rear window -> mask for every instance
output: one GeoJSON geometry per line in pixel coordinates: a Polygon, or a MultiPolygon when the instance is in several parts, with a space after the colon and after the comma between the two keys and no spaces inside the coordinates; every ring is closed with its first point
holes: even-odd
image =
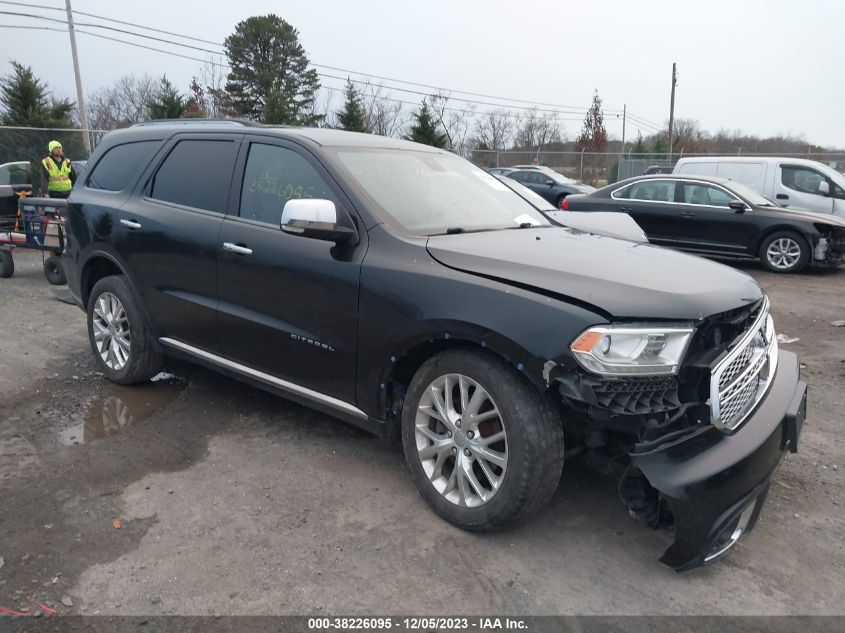
{"type": "Polygon", "coordinates": [[[161,141],[155,140],[153,141],[142,141],[118,145],[108,150],[99,161],[89,176],[87,184],[88,188],[110,191],[121,191],[133,184],[160,145],[161,141]]]}
{"type": "Polygon", "coordinates": [[[236,145],[234,141],[226,140],[184,140],[177,143],[154,176],[149,196],[156,200],[224,214],[228,203],[228,196],[236,155],[236,145]]]}

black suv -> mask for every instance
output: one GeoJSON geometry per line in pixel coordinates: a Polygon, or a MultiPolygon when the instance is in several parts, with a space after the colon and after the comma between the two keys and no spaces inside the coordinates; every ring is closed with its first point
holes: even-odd
{"type": "Polygon", "coordinates": [[[465,530],[490,530],[515,524],[542,509],[558,486],[565,457],[584,452],[618,473],[620,491],[629,511],[654,526],[675,523],[675,541],[661,560],[679,570],[720,558],[756,521],[773,473],[785,452],[796,450],[807,395],[794,354],[778,350],[767,298],[752,278],[721,265],[673,251],[557,226],[493,176],[448,152],[400,140],[324,129],[272,128],[233,122],[161,123],[111,132],[92,155],[87,176],[76,184],[68,203],[69,244],[66,255],[70,291],[87,314],[90,343],[108,378],[123,385],[147,380],[161,368],[165,354],[189,359],[384,435],[399,430],[409,468],[420,493],[438,514],[465,530]]]}

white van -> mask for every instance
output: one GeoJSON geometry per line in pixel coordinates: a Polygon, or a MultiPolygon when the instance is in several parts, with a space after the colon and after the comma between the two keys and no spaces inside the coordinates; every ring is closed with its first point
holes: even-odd
{"type": "Polygon", "coordinates": [[[673,174],[708,176],[717,176],[733,180],[750,187],[782,207],[798,208],[845,216],[845,176],[828,166],[812,160],[793,158],[763,157],[724,157],[689,157],[680,159],[674,167],[673,174]]]}

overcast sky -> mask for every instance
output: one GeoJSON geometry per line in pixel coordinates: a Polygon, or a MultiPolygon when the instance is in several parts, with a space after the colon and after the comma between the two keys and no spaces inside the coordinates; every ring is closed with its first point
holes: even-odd
{"type": "MultiPolygon", "coordinates": [[[[73,0],[73,9],[219,42],[232,32],[237,22],[250,16],[275,12],[300,31],[301,40],[312,62],[459,90],[586,109],[596,88],[609,110],[627,109],[645,121],[661,124],[668,120],[671,64],[678,62],[676,117],[696,119],[706,130],[735,129],[762,136],[778,134],[804,135],[807,141],[824,146],[845,148],[845,80],[843,76],[845,3],[840,0],[756,0],[662,1],[644,0],[566,1],[429,0],[417,2],[378,0],[240,0],[236,2],[73,0]]],[[[115,82],[122,74],[163,74],[184,89],[202,64],[81,34],[77,36],[85,92],[115,82]]],[[[10,58],[29,65],[59,96],[76,97],[67,33],[0,29],[0,74],[8,74],[10,58]]],[[[88,27],[83,29],[199,57],[206,54],[88,27]]],[[[0,3],[0,10],[36,13],[63,20],[63,12],[0,3]]],[[[35,20],[0,14],[0,25],[48,25],[35,20]]],[[[610,137],[621,137],[621,118],[606,114],[610,137]]],[[[566,135],[573,137],[580,127],[578,120],[565,120],[566,135]]],[[[64,6],[63,0],[35,0],[34,5],[64,6]]],[[[420,96],[393,92],[395,97],[417,102],[420,96]]],[[[629,121],[628,138],[636,135],[636,124],[629,121]]],[[[325,85],[339,86],[343,82],[324,78],[325,85]]],[[[76,22],[95,22],[91,17],[76,16],[76,22]]],[[[652,130],[643,124],[644,136],[652,130]]]]}

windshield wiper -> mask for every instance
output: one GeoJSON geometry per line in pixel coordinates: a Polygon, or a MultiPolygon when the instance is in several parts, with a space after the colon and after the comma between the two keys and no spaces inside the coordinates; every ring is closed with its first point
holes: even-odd
{"type": "Polygon", "coordinates": [[[464,228],[460,227],[454,227],[450,228],[447,228],[445,232],[447,234],[458,234],[466,232],[464,228]]]}

